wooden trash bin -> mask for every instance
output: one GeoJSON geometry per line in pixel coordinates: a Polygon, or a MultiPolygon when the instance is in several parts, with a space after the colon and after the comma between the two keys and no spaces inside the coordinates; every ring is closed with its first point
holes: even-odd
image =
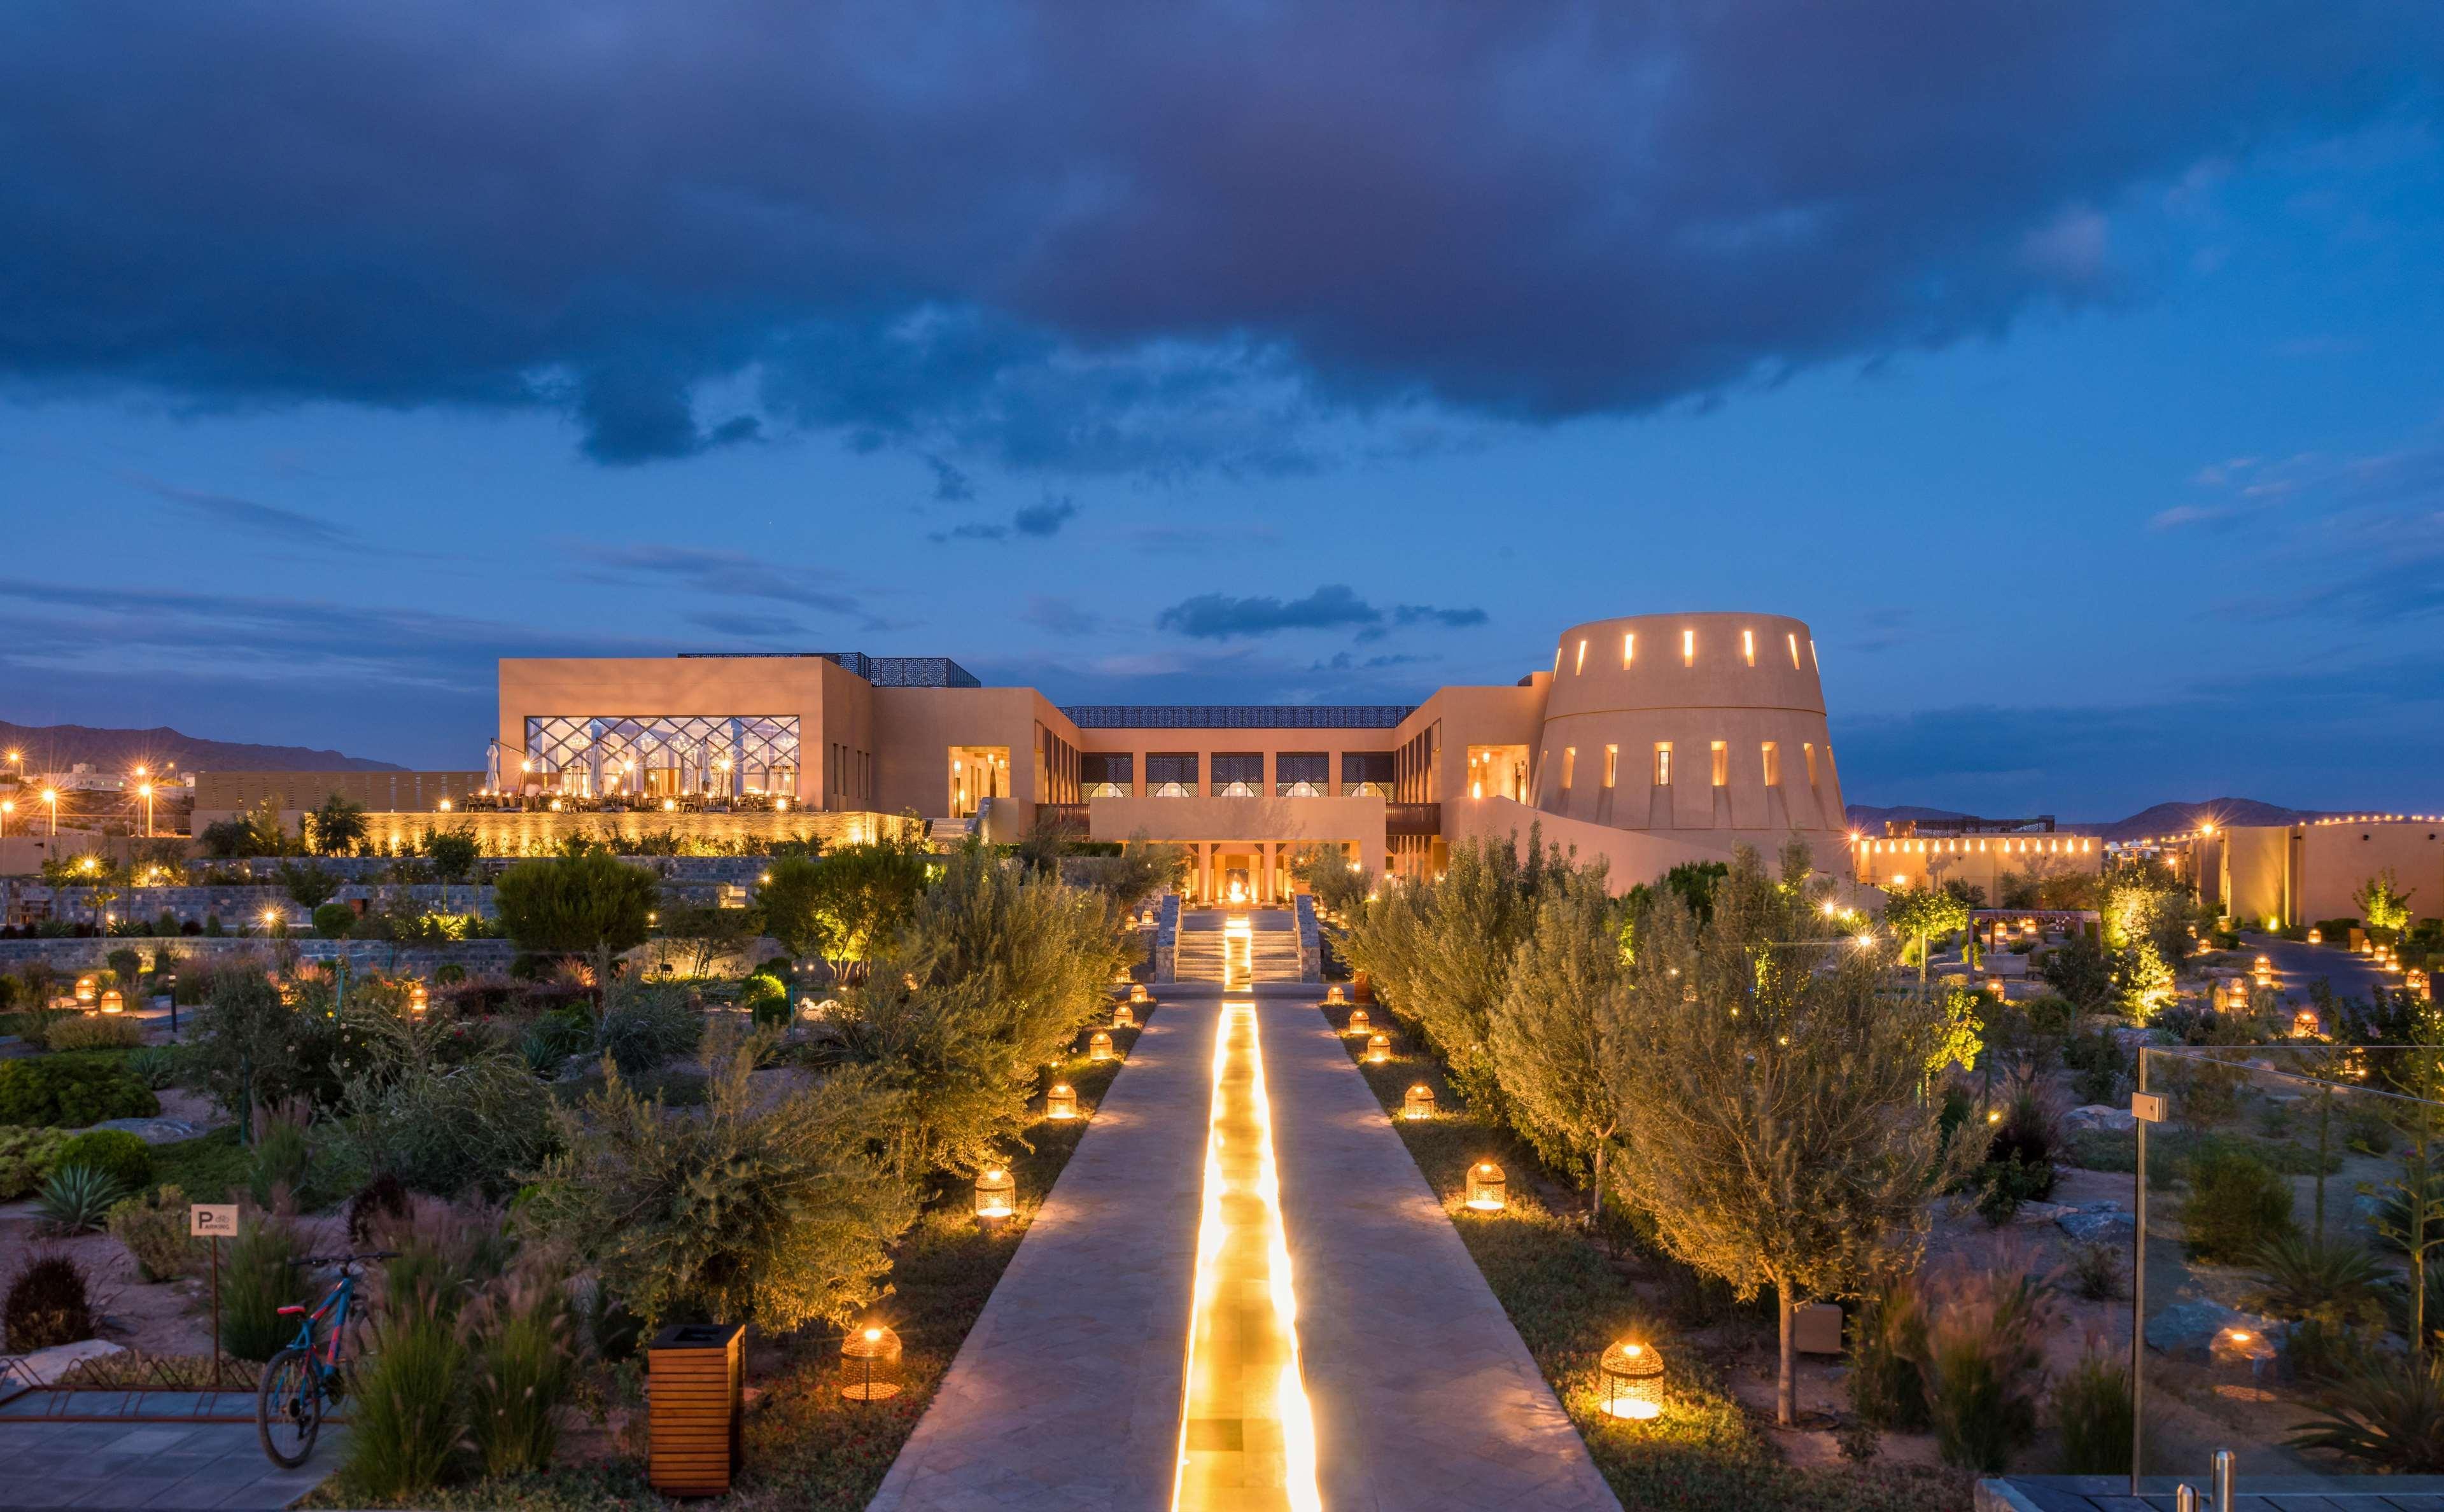
{"type": "Polygon", "coordinates": [[[681,1324],[664,1328],[653,1340],[648,1351],[649,1429],[649,1483],[657,1492],[679,1497],[722,1495],[729,1490],[742,1452],[744,1325],[681,1324]]]}

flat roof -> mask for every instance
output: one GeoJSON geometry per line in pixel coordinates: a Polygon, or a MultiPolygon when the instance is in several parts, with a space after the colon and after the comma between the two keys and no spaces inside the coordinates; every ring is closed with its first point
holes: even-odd
{"type": "Polygon", "coordinates": [[[1091,706],[1061,706],[1061,711],[1080,728],[1395,728],[1418,706],[1231,705],[1095,705],[1091,706]]]}

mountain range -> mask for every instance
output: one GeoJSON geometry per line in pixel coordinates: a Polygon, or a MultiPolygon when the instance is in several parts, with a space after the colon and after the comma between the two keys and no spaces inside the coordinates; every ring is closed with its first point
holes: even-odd
{"type": "Polygon", "coordinates": [[[166,727],[144,729],[102,728],[73,725],[29,727],[0,720],[0,747],[22,752],[26,773],[68,770],[75,763],[85,763],[100,770],[123,770],[141,762],[157,771],[174,765],[177,770],[388,771],[404,769],[394,764],[300,747],[218,741],[191,736],[166,727]]]}
{"type": "MultiPolygon", "coordinates": [[[[2223,826],[2292,824],[2321,817],[2321,811],[2301,810],[2245,798],[2226,797],[2201,801],[2158,802],[2122,819],[2106,821],[2057,821],[2058,833],[2091,835],[2116,842],[2192,831],[2204,820],[2223,826]]],[[[1845,810],[1850,826],[1866,834],[1880,834],[1887,821],[1948,821],[1977,817],[1953,811],[1912,805],[1882,807],[1854,804],[1845,810]]]]}

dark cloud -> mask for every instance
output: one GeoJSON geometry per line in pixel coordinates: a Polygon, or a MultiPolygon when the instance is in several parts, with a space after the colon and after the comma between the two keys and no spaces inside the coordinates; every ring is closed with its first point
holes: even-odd
{"type": "Polygon", "coordinates": [[[1038,505],[1019,509],[1012,517],[1011,527],[1019,534],[1041,538],[1055,536],[1064,526],[1078,513],[1077,506],[1066,497],[1059,499],[1048,499],[1038,505]]]}
{"type": "Polygon", "coordinates": [[[935,475],[934,498],[938,502],[954,503],[972,502],[976,496],[972,479],[966,471],[939,456],[928,454],[923,459],[935,475]]]}
{"type": "Polygon", "coordinates": [[[1446,628],[1466,628],[1486,624],[1490,618],[1482,608],[1464,608],[1451,609],[1421,605],[1398,605],[1393,611],[1394,623],[1400,625],[1427,624],[1446,628]]]}
{"type": "Polygon", "coordinates": [[[971,522],[930,534],[929,539],[938,544],[966,540],[999,542],[1020,537],[1042,539],[1054,536],[1080,511],[1072,500],[1063,497],[1018,509],[1007,524],[971,522]]]}
{"type": "Polygon", "coordinates": [[[1349,652],[1341,652],[1328,658],[1313,663],[1309,670],[1318,673],[1346,673],[1362,670],[1370,671],[1431,663],[1440,658],[1412,654],[1398,653],[1376,655],[1361,659],[1349,652]]]}
{"type": "Polygon", "coordinates": [[[1018,617],[1022,621],[1060,636],[1075,638],[1093,636],[1101,630],[1103,622],[1102,617],[1067,599],[1051,596],[1032,595],[1018,617]]]}
{"type": "Polygon", "coordinates": [[[213,524],[269,536],[291,544],[334,548],[350,548],[361,544],[353,533],[303,512],[239,497],[175,486],[139,473],[129,481],[190,515],[213,524]]]}
{"type": "Polygon", "coordinates": [[[2198,164],[2434,108],[2444,11],[2375,0],[2067,0],[2056,5],[1578,3],[1131,7],[1114,3],[860,8],[555,0],[516,12],[459,0],[400,10],[274,0],[175,9],[97,1],[12,8],[0,22],[0,139],[17,147],[0,182],[0,375],[23,394],[124,381],[205,408],[305,401],[557,409],[605,463],[685,455],[791,429],[1041,470],[1282,472],[1317,466],[1348,438],[1325,422],[1354,410],[1392,420],[1455,411],[1530,421],[1651,407],[1829,360],[1993,332],[2033,303],[2118,297],[2135,276],[2119,250],[2161,187],[2198,164]],[[753,396],[706,414],[711,391],[753,396]]]}
{"type": "Polygon", "coordinates": [[[782,617],[714,611],[691,613],[684,617],[690,622],[722,634],[753,639],[765,639],[803,636],[805,630],[795,620],[782,617]]]}
{"type": "Polygon", "coordinates": [[[1376,625],[1384,618],[1380,610],[1361,600],[1347,585],[1322,585],[1305,599],[1287,600],[1268,596],[1238,598],[1215,593],[1194,597],[1158,612],[1156,627],[1194,638],[1212,639],[1262,636],[1288,630],[1310,630],[1376,625]]]}

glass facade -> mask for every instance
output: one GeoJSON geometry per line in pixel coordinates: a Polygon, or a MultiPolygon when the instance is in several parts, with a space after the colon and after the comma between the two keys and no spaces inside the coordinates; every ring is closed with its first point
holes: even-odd
{"type": "Polygon", "coordinates": [[[674,798],[755,794],[796,797],[800,764],[799,721],[795,716],[530,716],[526,722],[526,781],[588,797],[633,795],[674,798]]]}
{"type": "Polygon", "coordinates": [[[1134,788],[1134,755],[1127,752],[1109,753],[1083,752],[1079,757],[1081,784],[1084,798],[1131,796],[1134,788]]]}
{"type": "Polygon", "coordinates": [[[1388,751],[1346,751],[1342,756],[1342,791],[1344,796],[1376,796],[1390,799],[1393,795],[1396,763],[1395,753],[1388,751]]]}
{"type": "Polygon", "coordinates": [[[1150,797],[1198,797],[1198,754],[1192,753],[1149,753],[1147,757],[1147,789],[1150,797]]]}
{"type": "Polygon", "coordinates": [[[1213,796],[1242,797],[1262,796],[1264,789],[1264,757],[1262,753],[1217,753],[1213,756],[1213,796]]]}
{"type": "Polygon", "coordinates": [[[1275,757],[1275,797],[1319,797],[1331,795],[1330,759],[1328,753],[1318,752],[1305,753],[1282,752],[1275,757]]]}

